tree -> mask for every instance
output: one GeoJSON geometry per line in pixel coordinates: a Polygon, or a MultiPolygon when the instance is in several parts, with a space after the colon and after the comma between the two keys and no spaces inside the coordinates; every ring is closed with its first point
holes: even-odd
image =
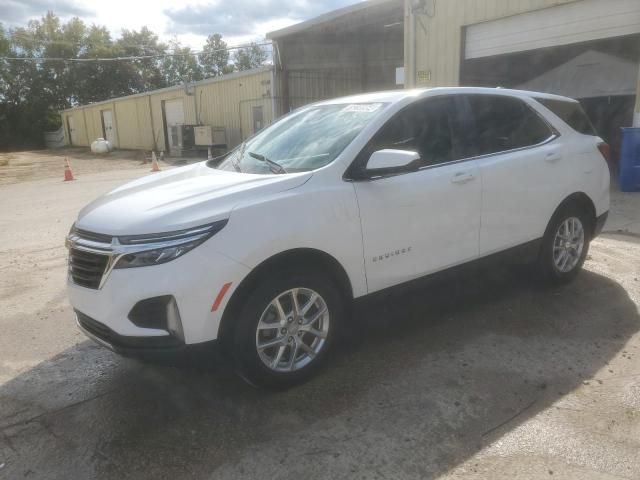
{"type": "Polygon", "coordinates": [[[103,25],[87,25],[76,17],[64,22],[50,10],[41,19],[29,21],[25,27],[6,28],[0,23],[0,56],[25,60],[0,60],[0,148],[41,146],[43,142],[43,132],[60,127],[59,111],[77,105],[105,100],[229,73],[235,69],[244,70],[260,66],[268,59],[267,53],[255,43],[236,52],[231,63],[228,47],[220,34],[213,34],[208,37],[202,52],[198,55],[175,40],[166,44],[160,41],[157,35],[145,27],[139,30],[123,30],[120,38],[114,39],[103,25]]]}
{"type": "MultiPolygon", "coordinates": [[[[8,143],[11,136],[8,126],[10,120],[9,117],[9,84],[11,81],[11,66],[9,61],[4,60],[0,60],[0,147],[8,143]]],[[[11,43],[3,26],[0,22],[0,56],[5,57],[11,57],[16,53],[12,51],[11,43]]]]}
{"type": "Polygon", "coordinates": [[[182,47],[179,41],[175,40],[169,43],[169,51],[175,56],[170,56],[165,58],[162,65],[162,70],[165,77],[165,81],[168,86],[172,86],[187,82],[197,81],[203,79],[203,69],[198,62],[196,55],[193,54],[190,47],[182,47]]]}
{"type": "Polygon", "coordinates": [[[115,56],[123,57],[140,56],[148,56],[152,57],[119,62],[124,75],[128,77],[131,83],[129,85],[130,93],[139,93],[168,86],[161,70],[162,60],[161,56],[167,53],[167,45],[158,41],[158,36],[144,26],[140,31],[130,30],[123,30],[121,38],[115,43],[115,56]]]}
{"type": "Polygon", "coordinates": [[[234,58],[234,62],[236,70],[247,70],[259,67],[265,64],[268,58],[267,52],[262,49],[263,48],[254,42],[253,42],[247,47],[238,49],[235,53],[234,58]]]}
{"type": "Polygon", "coordinates": [[[208,36],[202,51],[199,56],[199,60],[202,67],[204,77],[208,78],[218,76],[233,71],[233,66],[229,64],[229,53],[227,44],[218,32],[208,36]]]}
{"type": "Polygon", "coordinates": [[[75,57],[80,52],[85,26],[79,19],[75,18],[63,25],[52,12],[48,12],[41,20],[30,21],[26,28],[10,29],[3,37],[10,42],[8,56],[15,58],[41,58],[40,62],[11,60],[4,62],[0,75],[1,100],[0,131],[2,135],[2,145],[10,143],[16,146],[28,146],[42,144],[42,132],[60,127],[59,110],[68,107],[73,93],[73,84],[69,81],[71,69],[65,62],[45,60],[52,57],[61,58],[75,57]]]}
{"type": "MultiPolygon", "coordinates": [[[[3,25],[0,22],[0,57],[11,57],[14,53],[12,49],[11,44],[3,25]]],[[[4,96],[7,86],[8,77],[7,73],[9,69],[9,62],[5,60],[0,60],[0,102],[4,102],[4,96]]]]}
{"type": "MultiPolygon", "coordinates": [[[[117,66],[111,62],[84,62],[82,63],[70,63],[69,83],[73,86],[71,95],[69,99],[69,104],[84,104],[110,98],[124,91],[122,87],[122,82],[117,73],[117,66]]],[[[104,27],[93,25],[87,29],[81,41],[82,48],[78,58],[96,58],[113,57],[114,51],[114,45],[108,30],[104,27]]]]}

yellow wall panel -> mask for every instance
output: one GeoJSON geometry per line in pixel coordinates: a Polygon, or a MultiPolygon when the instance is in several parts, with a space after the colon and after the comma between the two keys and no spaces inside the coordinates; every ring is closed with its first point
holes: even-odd
{"type": "Polygon", "coordinates": [[[85,107],[85,116],[87,123],[87,131],[90,143],[103,136],[101,113],[101,109],[98,107],[85,107]]]}
{"type": "Polygon", "coordinates": [[[133,149],[138,148],[138,140],[139,132],[137,128],[137,116],[135,99],[130,100],[120,101],[115,103],[115,116],[117,120],[117,125],[118,147],[126,149],[133,149]]]}
{"type": "MultiPolygon", "coordinates": [[[[79,140],[75,144],[88,146],[93,140],[103,136],[101,110],[112,110],[116,138],[115,147],[126,149],[153,149],[161,151],[166,149],[163,119],[163,104],[167,101],[179,99],[183,101],[185,124],[200,124],[226,128],[228,147],[234,147],[244,139],[253,134],[253,107],[262,107],[263,117],[263,127],[273,122],[271,69],[263,69],[254,72],[243,72],[209,81],[199,82],[192,86],[188,96],[183,87],[162,90],[142,95],[129,96],[93,105],[71,109],[62,113],[63,121],[69,116],[73,116],[76,130],[75,137],[79,140]]],[[[69,143],[66,126],[65,122],[65,134],[69,143]]]]}
{"type": "Polygon", "coordinates": [[[65,131],[65,136],[69,144],[76,146],[88,146],[89,144],[87,138],[87,130],[85,126],[84,115],[83,109],[79,108],[65,113],[63,116],[65,131]],[[71,118],[74,130],[73,135],[73,141],[70,139],[68,130],[70,123],[67,119],[71,118]]]}
{"type": "Polygon", "coordinates": [[[232,147],[253,134],[251,112],[252,106],[262,106],[265,124],[270,124],[272,120],[271,77],[271,72],[263,72],[255,75],[241,77],[225,81],[207,84],[196,88],[195,95],[198,107],[198,115],[200,123],[220,127],[225,127],[228,145],[232,147]]]}
{"type": "MultiPolygon", "coordinates": [[[[462,46],[462,32],[464,26],[505,17],[580,0],[435,0],[435,13],[432,17],[425,15],[405,15],[405,32],[415,31],[414,46],[410,37],[405,40],[405,67],[407,74],[408,86],[458,86],[462,46]],[[415,19],[415,29],[411,24],[415,19]]],[[[410,10],[411,0],[406,0],[406,10],[410,10]]]]}

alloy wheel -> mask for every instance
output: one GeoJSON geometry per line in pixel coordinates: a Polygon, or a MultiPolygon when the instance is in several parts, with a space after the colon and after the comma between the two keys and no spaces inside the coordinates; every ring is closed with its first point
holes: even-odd
{"type": "Polygon", "coordinates": [[[257,326],[255,343],[258,355],[265,366],[276,372],[292,372],[303,368],[315,359],[326,344],[330,323],[330,316],[326,302],[322,296],[312,289],[306,288],[293,288],[281,293],[272,300],[262,314],[257,326]]]}
{"type": "Polygon", "coordinates": [[[553,246],[553,260],[555,268],[562,273],[567,273],[573,270],[579,263],[584,248],[585,240],[584,228],[582,223],[578,217],[569,217],[560,224],[555,236],[553,246]]]}

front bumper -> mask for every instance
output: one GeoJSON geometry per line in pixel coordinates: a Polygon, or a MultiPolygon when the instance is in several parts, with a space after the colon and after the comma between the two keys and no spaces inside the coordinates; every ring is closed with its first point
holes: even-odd
{"type": "Polygon", "coordinates": [[[117,353],[127,356],[142,356],[152,354],[172,354],[181,352],[185,347],[185,343],[181,340],[171,335],[152,337],[136,337],[120,335],[112,330],[107,326],[76,310],[75,312],[78,328],[88,337],[97,343],[117,353]]]}
{"type": "Polygon", "coordinates": [[[224,310],[235,289],[249,272],[249,268],[217,252],[206,243],[168,263],[146,267],[122,269],[114,269],[100,289],[88,288],[75,284],[69,276],[67,284],[69,300],[74,309],[108,329],[103,334],[78,322],[83,332],[98,342],[120,353],[132,348],[152,346],[172,349],[181,345],[165,345],[169,332],[160,328],[146,328],[132,321],[132,311],[139,302],[157,297],[170,296],[175,300],[182,329],[180,341],[185,345],[207,342],[217,339],[218,331],[224,310]],[[213,312],[212,305],[221,289],[226,283],[231,283],[217,309],[213,312]]]}

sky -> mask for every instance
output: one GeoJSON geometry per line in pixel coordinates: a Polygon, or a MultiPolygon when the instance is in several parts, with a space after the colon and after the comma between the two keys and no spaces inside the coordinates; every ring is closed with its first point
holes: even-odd
{"type": "Polygon", "coordinates": [[[0,0],[0,22],[7,26],[25,26],[28,20],[42,17],[50,9],[64,20],[77,16],[88,24],[94,23],[106,26],[117,39],[122,29],[138,30],[145,25],[166,41],[176,38],[183,44],[199,50],[209,33],[221,33],[228,45],[236,45],[262,39],[267,32],[285,27],[347,5],[356,3],[360,0],[168,0],[141,1],[128,0],[0,0]]]}

